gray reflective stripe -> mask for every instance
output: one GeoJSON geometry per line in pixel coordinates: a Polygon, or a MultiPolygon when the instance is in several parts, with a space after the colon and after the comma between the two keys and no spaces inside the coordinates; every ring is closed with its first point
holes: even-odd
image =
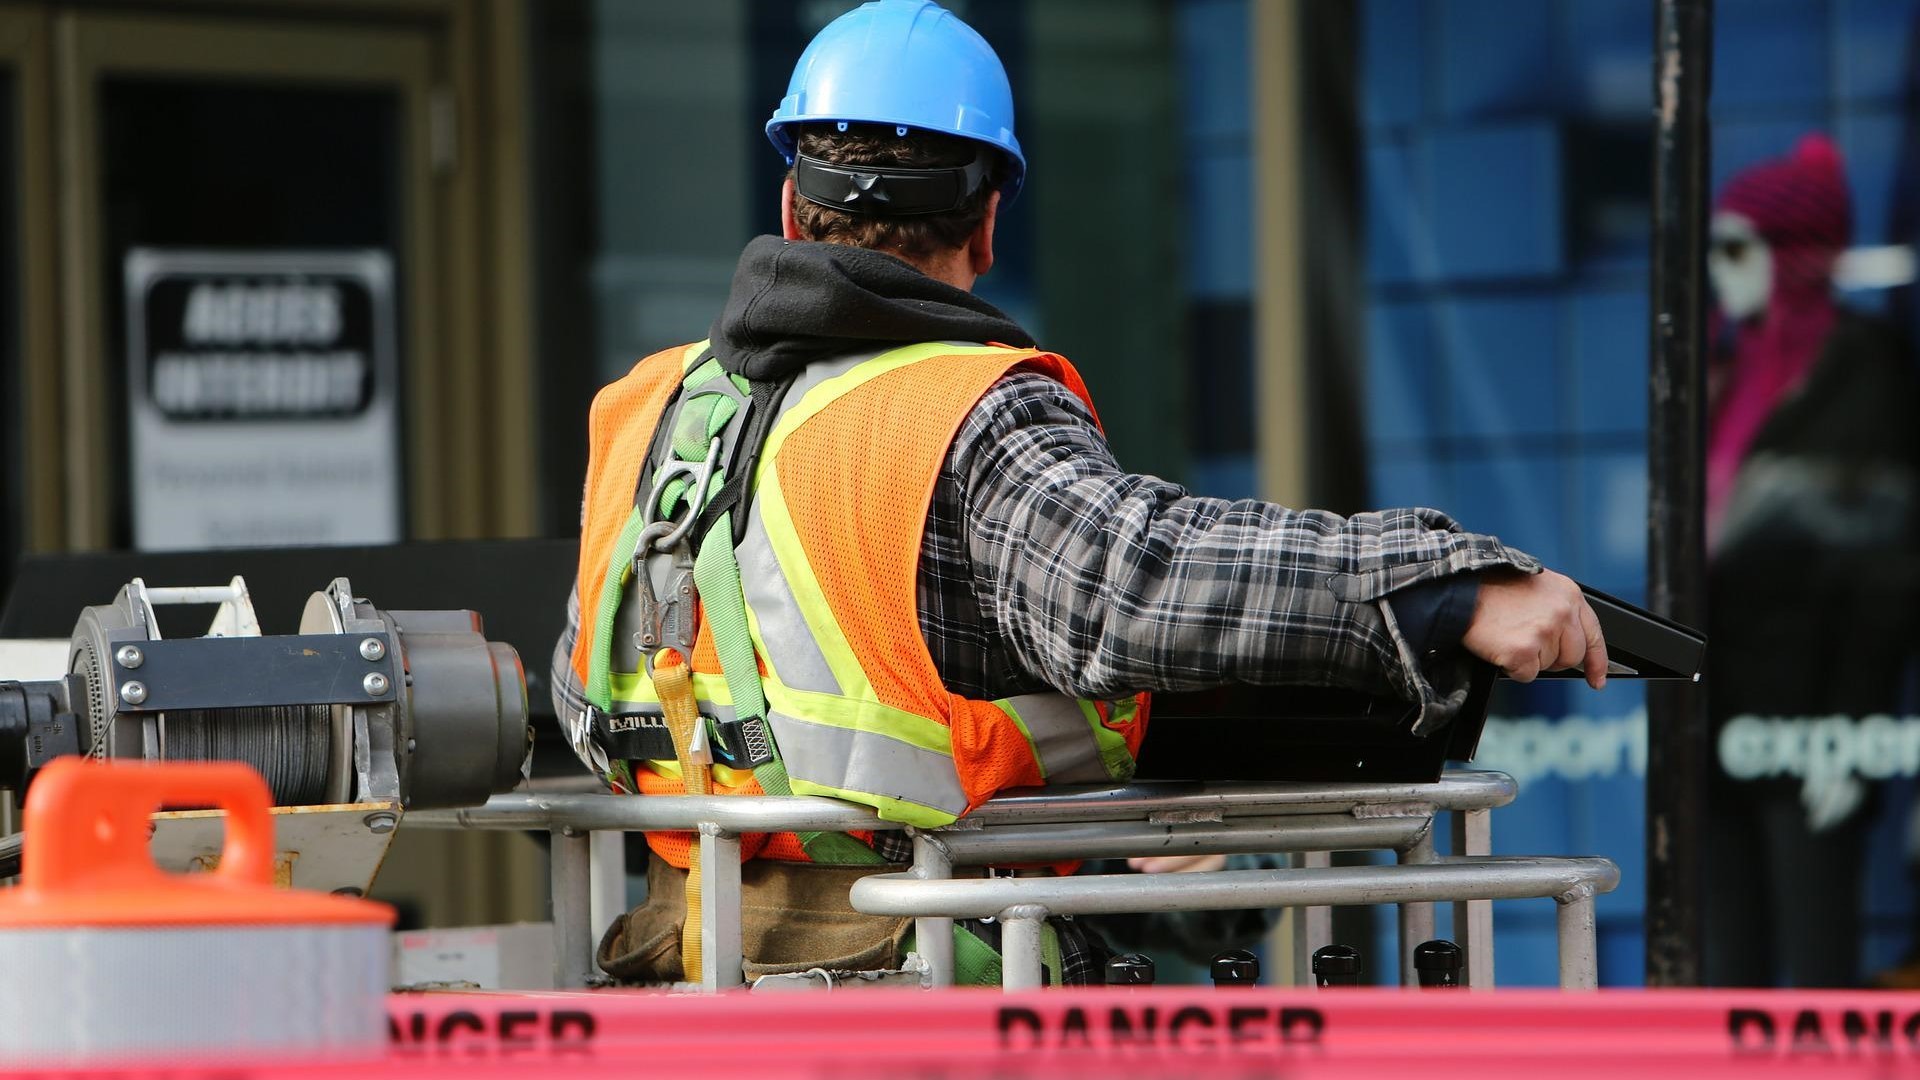
{"type": "MultiPolygon", "coordinates": [[[[842,691],[801,612],[768,537],[759,499],[755,499],[741,543],[736,550],[745,601],[757,621],[768,664],[779,681],[789,688],[839,695],[842,691]]],[[[775,423],[823,382],[839,376],[886,351],[882,349],[809,365],[795,380],[784,397],[776,414],[775,423]]],[[[761,462],[761,468],[770,467],[770,459],[761,462]]]]}
{"type": "Polygon", "coordinates": [[[820,361],[809,364],[795,380],[783,400],[780,412],[785,412],[824,382],[845,374],[862,364],[894,350],[900,346],[890,346],[886,348],[857,352],[836,359],[820,361]]]}
{"type": "Polygon", "coordinates": [[[1003,703],[1018,715],[1031,740],[1048,784],[1109,783],[1113,781],[1102,759],[1098,742],[1079,701],[1054,693],[1039,693],[1004,699],[1003,703]]]}
{"type": "Polygon", "coordinates": [[[926,806],[958,818],[968,805],[951,757],[877,733],[814,723],[775,711],[768,715],[787,773],[794,779],[849,792],[864,793],[926,806]]]}
{"type": "Polygon", "coordinates": [[[745,601],[757,620],[766,659],[778,681],[791,689],[840,695],[841,688],[824,657],[780,567],[766,531],[760,501],[756,499],[742,543],[736,549],[745,601]]]}

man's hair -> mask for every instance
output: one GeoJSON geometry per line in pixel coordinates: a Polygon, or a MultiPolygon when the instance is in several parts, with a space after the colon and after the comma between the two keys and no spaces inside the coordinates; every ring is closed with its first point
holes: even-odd
{"type": "MultiPolygon", "coordinates": [[[[986,180],[959,208],[941,213],[898,217],[858,215],[824,206],[794,195],[794,217],[801,238],[880,250],[911,260],[925,259],[963,246],[985,216],[988,194],[999,186],[1007,165],[999,152],[988,149],[991,162],[986,180]]],[[[797,149],[811,157],[842,165],[930,167],[968,165],[983,144],[953,136],[915,131],[900,137],[891,125],[850,123],[844,133],[832,125],[812,125],[798,131],[797,149]]]]}

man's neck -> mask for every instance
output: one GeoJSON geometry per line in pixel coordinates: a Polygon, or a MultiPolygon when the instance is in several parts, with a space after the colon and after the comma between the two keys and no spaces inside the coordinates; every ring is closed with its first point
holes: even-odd
{"type": "Polygon", "coordinates": [[[970,292],[977,280],[977,276],[973,271],[965,249],[958,249],[928,258],[911,258],[893,253],[928,276],[959,289],[970,292]]]}

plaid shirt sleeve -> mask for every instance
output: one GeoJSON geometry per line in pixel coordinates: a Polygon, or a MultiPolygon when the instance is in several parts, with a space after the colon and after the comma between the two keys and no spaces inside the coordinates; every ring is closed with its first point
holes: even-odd
{"type": "Polygon", "coordinates": [[[551,699],[556,715],[564,719],[579,714],[586,706],[584,691],[572,666],[571,658],[580,630],[580,616],[577,579],[576,584],[569,592],[566,604],[566,624],[551,659],[551,699]]]}
{"type": "Polygon", "coordinates": [[[1536,572],[1539,562],[1430,509],[1396,509],[1344,517],[1257,501],[1195,497],[1176,484],[1119,469],[1088,408],[1063,386],[1037,373],[1015,373],[994,386],[965,422],[949,461],[964,482],[962,507],[976,590],[1020,665],[1061,692],[1100,700],[1146,690],[1194,689],[1230,683],[1326,685],[1387,694],[1421,704],[1421,732],[1449,720],[1466,696],[1467,671],[1463,663],[1427,664],[1400,631],[1385,597],[1396,590],[1454,574],[1504,567],[1536,572]]]}
{"type": "Polygon", "coordinates": [[[566,606],[566,624],[552,656],[550,671],[550,687],[551,699],[561,730],[581,761],[604,778],[606,774],[605,756],[594,746],[585,713],[587,705],[585,690],[573,668],[571,658],[580,630],[579,592],[577,583],[569,593],[566,606]]]}

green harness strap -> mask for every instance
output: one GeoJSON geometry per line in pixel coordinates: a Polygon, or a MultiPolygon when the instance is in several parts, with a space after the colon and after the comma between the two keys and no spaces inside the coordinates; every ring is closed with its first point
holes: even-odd
{"type": "MultiPolygon", "coordinates": [[[[954,985],[958,987],[999,987],[1002,983],[1004,966],[1002,956],[982,939],[956,922],[953,930],[954,946],[954,985]]],[[[1048,921],[1042,929],[1042,961],[1047,967],[1049,986],[1063,986],[1063,966],[1058,934],[1052,923],[1048,921]]],[[[909,953],[917,948],[917,936],[910,930],[901,947],[909,953]]]]}
{"type": "Polygon", "coordinates": [[[954,982],[956,986],[979,987],[998,987],[1003,980],[1003,963],[1000,954],[971,932],[957,924],[953,928],[954,946],[954,982]]]}

